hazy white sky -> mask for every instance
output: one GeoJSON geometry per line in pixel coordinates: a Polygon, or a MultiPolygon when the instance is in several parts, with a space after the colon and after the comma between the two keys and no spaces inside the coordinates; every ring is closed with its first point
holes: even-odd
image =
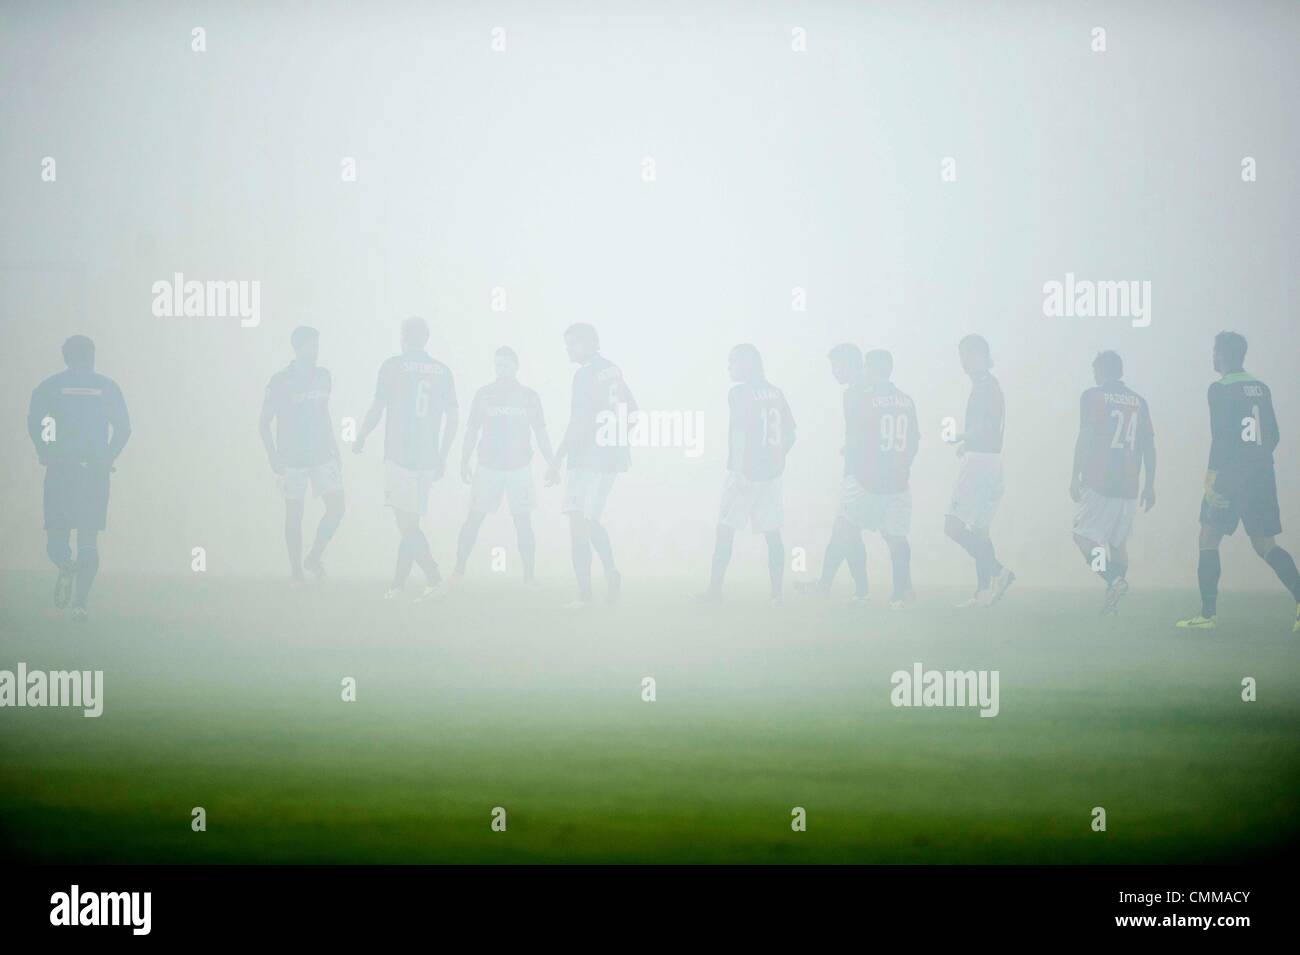
{"type": "MultiPolygon", "coordinates": [[[[727,349],[741,340],[757,344],[801,427],[786,473],[786,541],[820,563],[840,478],[840,397],[824,355],[839,340],[894,350],[897,384],[916,398],[924,434],[913,477],[916,585],[967,583],[970,562],[941,532],[957,462],[937,438],[941,418],[962,413],[967,389],[954,347],[971,330],[989,338],[1007,399],[1006,496],[993,529],[1000,555],[1027,583],[1088,585],[1070,538],[1069,468],[1078,400],[1096,350],[1115,347],[1152,410],[1160,458],[1157,509],[1139,518],[1131,544],[1134,582],[1193,586],[1197,505],[1208,445],[1205,398],[1213,333],[1231,327],[1250,338],[1247,367],[1272,385],[1283,438],[1277,457],[1284,527],[1300,522],[1300,397],[1295,381],[1295,336],[1300,6],[1293,3],[796,4],[720,2],[366,4],[6,3],[0,15],[0,395],[4,493],[0,499],[0,567],[43,567],[40,478],[22,423],[31,387],[61,366],[59,344],[76,331],[97,339],[99,369],[122,384],[136,428],[114,483],[103,569],[188,572],[191,546],[206,546],[211,573],[284,574],[280,502],[256,432],[265,380],[290,359],[288,332],[304,322],[322,329],[321,361],[335,376],[334,417],[361,416],[404,315],[423,314],[434,327],[431,351],[452,366],[463,405],[492,375],[492,350],[513,344],[559,438],[571,375],[560,334],[571,321],[592,321],[644,407],[703,413],[706,453],[690,460],[678,449],[639,450],[605,512],[619,555],[635,574],[705,578],[723,471],[727,349]],[[261,322],[153,316],[151,286],[173,275],[261,282],[261,322]],[[1044,317],[1043,284],[1066,276],[1152,282],[1152,320],[1044,317]],[[342,157],[355,157],[356,182],[341,181],[342,157]],[[1257,182],[1241,180],[1246,156],[1257,160],[1257,182]],[[492,310],[492,289],[506,289],[507,311],[492,310]],[[206,52],[191,50],[193,28],[206,30],[206,52]],[[792,310],[792,288],[806,289],[806,311],[792,310]],[[55,158],[57,180],[42,181],[43,158],[55,158]],[[956,181],[942,181],[943,158],[955,159],[956,181]],[[1106,52],[1092,51],[1096,26],[1106,29],[1106,52]]],[[[383,504],[380,441],[358,459],[344,452],[349,511],[327,557],[334,573],[388,575],[397,538],[383,504]]],[[[446,567],[469,494],[453,472],[436,488],[429,539],[446,567]]],[[[570,572],[558,489],[541,493],[538,572],[560,578],[570,572]]],[[[1277,585],[1240,538],[1227,544],[1225,586],[1277,585]]],[[[485,524],[475,561],[486,573],[489,547],[514,542],[505,514],[485,524]]],[[[738,577],[763,574],[762,543],[744,539],[732,567],[738,577]]],[[[869,544],[875,580],[889,576],[882,545],[869,544]]]]}

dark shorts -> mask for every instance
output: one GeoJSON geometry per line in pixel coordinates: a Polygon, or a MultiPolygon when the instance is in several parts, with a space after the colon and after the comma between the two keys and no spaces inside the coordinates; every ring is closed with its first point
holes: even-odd
{"type": "Polygon", "coordinates": [[[44,483],[44,525],[46,530],[85,530],[96,531],[105,529],[110,483],[108,466],[100,464],[58,462],[47,465],[44,483]]]}
{"type": "Polygon", "coordinates": [[[1228,501],[1226,507],[1213,507],[1203,498],[1200,513],[1200,523],[1231,536],[1240,522],[1250,537],[1267,537],[1279,535],[1282,529],[1274,469],[1270,466],[1236,474],[1221,472],[1216,478],[1215,491],[1228,501]]]}

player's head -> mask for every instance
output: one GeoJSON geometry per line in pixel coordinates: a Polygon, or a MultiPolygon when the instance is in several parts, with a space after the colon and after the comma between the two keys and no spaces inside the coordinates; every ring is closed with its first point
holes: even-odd
{"type": "Polygon", "coordinates": [[[599,351],[599,338],[596,329],[588,323],[575,323],[567,328],[564,334],[567,352],[572,361],[582,363],[594,357],[599,351]]]}
{"type": "Polygon", "coordinates": [[[1095,358],[1093,364],[1094,377],[1097,384],[1101,385],[1118,382],[1123,378],[1123,365],[1121,356],[1113,350],[1105,350],[1098,353],[1095,358]]]}
{"type": "Polygon", "coordinates": [[[514,349],[508,346],[502,346],[495,351],[494,358],[494,368],[498,379],[515,379],[519,366],[519,359],[514,349]]]}
{"type": "Polygon", "coordinates": [[[765,380],[763,365],[760,353],[754,345],[747,343],[735,345],[729,354],[728,368],[732,381],[743,383],[756,383],[765,380]]]}
{"type": "Polygon", "coordinates": [[[855,345],[851,343],[841,343],[832,348],[828,354],[833,375],[840,384],[849,384],[859,380],[862,376],[863,358],[861,350],[855,345]]]}
{"type": "Polygon", "coordinates": [[[303,364],[310,366],[315,365],[318,356],[319,344],[319,333],[317,329],[307,326],[299,326],[291,333],[290,340],[297,360],[303,364]]]}
{"type": "Polygon", "coordinates": [[[1215,371],[1224,374],[1243,371],[1247,348],[1247,342],[1244,336],[1234,332],[1226,331],[1217,334],[1214,341],[1213,359],[1215,371]]]}
{"type": "Polygon", "coordinates": [[[66,340],[62,347],[62,353],[67,367],[73,369],[93,369],[95,354],[95,346],[93,340],[83,335],[74,335],[66,340]]]}
{"type": "Polygon", "coordinates": [[[403,351],[409,351],[422,350],[428,342],[430,332],[428,325],[424,319],[417,316],[412,316],[403,321],[401,327],[401,343],[403,351]]]}
{"type": "Polygon", "coordinates": [[[883,349],[876,349],[867,352],[863,358],[863,362],[868,382],[872,384],[879,384],[889,381],[893,368],[893,360],[890,352],[883,349]]]}
{"type": "Polygon", "coordinates": [[[971,334],[964,337],[960,342],[958,347],[959,355],[963,369],[968,374],[972,375],[984,373],[993,366],[989,345],[986,339],[977,334],[971,334]]]}

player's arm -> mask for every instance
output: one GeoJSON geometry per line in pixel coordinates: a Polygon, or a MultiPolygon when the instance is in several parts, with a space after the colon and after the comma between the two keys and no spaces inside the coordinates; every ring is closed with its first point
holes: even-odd
{"type": "Polygon", "coordinates": [[[330,432],[331,440],[331,449],[332,455],[335,461],[341,464],[341,454],[338,445],[338,435],[335,433],[333,420],[329,408],[329,396],[332,396],[332,375],[326,370],[322,370],[324,371],[328,394],[326,399],[325,410],[325,415],[330,432]]]}
{"type": "Polygon", "coordinates": [[[367,437],[380,423],[385,413],[388,399],[386,365],[380,368],[375,396],[361,423],[356,439],[353,445],[353,454],[362,454],[367,437]]]}
{"type": "Polygon", "coordinates": [[[32,391],[27,418],[27,429],[34,446],[39,462],[43,465],[47,464],[48,452],[48,447],[42,436],[43,426],[43,421],[47,417],[49,404],[43,384],[32,391]]]}
{"type": "Polygon", "coordinates": [[[788,453],[795,443],[796,439],[797,426],[788,403],[782,393],[782,412],[784,428],[783,431],[783,453],[788,453]]]}
{"type": "Polygon", "coordinates": [[[1207,394],[1210,415],[1211,435],[1211,446],[1204,486],[1205,499],[1213,507],[1219,508],[1226,507],[1228,503],[1216,489],[1217,473],[1228,459],[1230,444],[1236,437],[1235,426],[1229,417],[1230,411],[1225,397],[1221,397],[1223,390],[1217,383],[1210,385],[1207,394]]]}
{"type": "Polygon", "coordinates": [[[115,462],[129,440],[131,433],[131,426],[125,400],[119,386],[113,383],[111,391],[108,417],[111,428],[111,434],[108,449],[108,461],[110,465],[115,462]]]}
{"type": "Polygon", "coordinates": [[[572,391],[570,417],[564,433],[546,473],[547,484],[552,485],[558,481],[559,470],[563,462],[573,449],[584,417],[591,415],[583,397],[587,389],[582,387],[578,379],[580,372],[574,376],[572,391]]]}
{"type": "Polygon", "coordinates": [[[1266,392],[1266,396],[1260,407],[1260,416],[1261,438],[1266,449],[1271,455],[1280,442],[1280,433],[1270,392],[1266,392]]]}
{"type": "Polygon", "coordinates": [[[531,413],[531,425],[532,431],[536,438],[538,449],[549,469],[556,455],[552,448],[539,398],[534,395],[530,403],[531,413]]]}
{"type": "Polygon", "coordinates": [[[277,405],[275,400],[273,384],[269,384],[266,389],[259,419],[259,433],[272,470],[279,475],[283,470],[275,443],[272,426],[277,414],[277,405]]]}
{"type": "Polygon", "coordinates": [[[439,473],[445,471],[445,465],[450,453],[451,447],[459,428],[459,411],[454,388],[454,381],[449,370],[446,375],[446,381],[447,393],[444,398],[446,410],[442,426],[441,440],[439,450],[439,473]]]}
{"type": "Polygon", "coordinates": [[[1141,421],[1142,431],[1139,442],[1140,462],[1144,477],[1140,501],[1145,511],[1149,511],[1155,504],[1155,493],[1154,489],[1156,470],[1156,453],[1153,430],[1145,403],[1141,409],[1142,417],[1141,421]]]}
{"type": "Polygon", "coordinates": [[[920,437],[918,416],[917,416],[914,402],[908,407],[908,428],[909,438],[906,450],[906,458],[909,469],[910,468],[919,450],[919,441],[920,437]]]}
{"type": "Polygon", "coordinates": [[[1089,425],[1088,391],[1084,393],[1080,400],[1079,426],[1074,451],[1069,486],[1070,497],[1076,502],[1080,500],[1082,493],[1082,476],[1084,464],[1091,449],[1092,429],[1089,425]]]}
{"type": "Polygon", "coordinates": [[[467,418],[465,434],[462,439],[462,453],[460,469],[462,480],[466,483],[470,483],[472,479],[471,463],[480,435],[482,424],[481,399],[477,393],[471,403],[470,413],[467,418]]]}

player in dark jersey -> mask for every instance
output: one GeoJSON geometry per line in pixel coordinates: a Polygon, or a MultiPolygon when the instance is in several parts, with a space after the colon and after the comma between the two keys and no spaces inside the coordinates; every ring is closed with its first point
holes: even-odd
{"type": "Polygon", "coordinates": [[[260,420],[260,435],[274,473],[279,477],[286,504],[285,536],[293,586],[301,585],[304,568],[318,578],[324,577],[323,552],[340,523],[345,507],[340,457],[328,408],[332,382],[329,372],[318,365],[319,331],[304,325],[294,330],[290,339],[296,358],[272,377],[266,389],[260,420]],[[325,509],[316,531],[314,542],[304,561],[302,554],[302,528],[308,485],[324,502],[325,509]]]}
{"type": "Polygon", "coordinates": [[[957,453],[962,464],[945,523],[945,533],[971,555],[975,563],[977,588],[974,596],[958,605],[963,608],[990,606],[1001,599],[1015,579],[1015,574],[998,561],[989,534],[991,521],[1003,494],[1001,454],[1005,419],[1005,403],[999,383],[990,371],[993,364],[987,341],[980,335],[968,335],[959,342],[958,351],[963,370],[971,378],[972,386],[966,410],[964,433],[956,436],[957,453]]]}
{"type": "Polygon", "coordinates": [[[1139,505],[1139,476],[1146,471],[1140,502],[1146,512],[1155,504],[1154,482],[1156,463],[1153,428],[1147,402],[1124,383],[1122,358],[1114,351],[1102,351],[1092,363],[1096,386],[1083,392],[1080,403],[1080,424],[1072,464],[1070,495],[1078,505],[1073,526],[1074,539],[1085,560],[1107,585],[1103,613],[1116,613],[1120,598],[1128,592],[1127,570],[1129,564],[1126,543],[1139,505]]]}
{"type": "Polygon", "coordinates": [[[832,374],[845,388],[842,402],[845,425],[844,468],[839,509],[818,581],[802,590],[828,594],[841,561],[848,563],[855,587],[854,603],[865,603],[869,589],[862,530],[880,531],[890,551],[893,575],[890,609],[905,609],[915,598],[910,575],[910,470],[919,446],[919,428],[913,400],[890,382],[894,362],[888,350],[873,350],[864,357],[855,345],[844,343],[830,351],[832,374]]]}
{"type": "Polygon", "coordinates": [[[1244,526],[1256,552],[1273,570],[1297,603],[1293,630],[1300,633],[1300,574],[1291,555],[1274,541],[1281,529],[1273,453],[1281,438],[1269,387],[1243,370],[1248,343],[1242,335],[1223,331],[1214,340],[1213,367],[1223,377],[1210,385],[1208,395],[1211,430],[1211,446],[1201,507],[1198,576],[1202,605],[1200,613],[1177,623],[1180,628],[1213,629],[1217,624],[1217,596],[1220,573],[1219,545],[1223,537],[1234,534],[1239,523],[1244,526]]]}
{"type": "Polygon", "coordinates": [[[530,517],[537,504],[531,464],[533,435],[548,467],[552,462],[553,454],[537,392],[518,382],[519,359],[513,348],[501,347],[494,356],[496,381],[479,389],[473,399],[462,444],[461,476],[472,488],[470,512],[459,534],[454,580],[463,577],[470,554],[485,516],[498,510],[503,496],[507,497],[516,532],[526,584],[534,581],[535,539],[530,517]],[[478,468],[470,468],[476,450],[478,468]]]}
{"type": "Polygon", "coordinates": [[[719,601],[724,577],[731,558],[736,531],[748,524],[766,536],[771,601],[775,607],[782,603],[785,553],[781,532],[783,518],[782,479],[786,457],[795,440],[795,423],[783,391],[766,380],[760,353],[752,344],[739,344],[730,351],[728,369],[733,385],[729,392],[729,436],[727,474],[724,483],[709,586],[701,599],[719,601]]]}
{"type": "Polygon", "coordinates": [[[395,574],[385,599],[396,599],[404,588],[413,565],[417,563],[426,575],[426,586],[416,600],[439,599],[444,593],[440,573],[419,522],[427,510],[432,485],[443,476],[449,451],[458,427],[458,412],[453,377],[449,368],[426,353],[429,329],[423,318],[407,318],[401,325],[401,354],[385,361],[379,371],[375,399],[365,417],[352,451],[362,453],[367,436],[384,420],[385,500],[393,508],[400,535],[395,574]]]}
{"type": "Polygon", "coordinates": [[[637,405],[618,367],[600,355],[598,334],[592,325],[578,322],[567,329],[564,336],[569,358],[580,366],[573,376],[571,411],[568,426],[545,477],[547,486],[558,484],[560,464],[567,462],[563,509],[570,519],[572,559],[579,590],[579,599],[570,606],[580,608],[592,601],[591,571],[593,549],[604,567],[610,602],[618,599],[622,578],[616,566],[609,536],[600,518],[616,476],[630,467],[630,453],[626,434],[620,434],[616,424],[637,414],[637,405]]]}
{"type": "Polygon", "coordinates": [[[85,620],[88,594],[99,567],[98,533],[105,528],[111,472],[131,433],[128,413],[120,387],[112,380],[94,371],[95,347],[92,339],[78,334],[68,339],[62,348],[66,369],[42,381],[32,393],[26,425],[41,465],[45,467],[44,492],[44,520],[48,555],[59,571],[55,589],[55,606],[66,607],[71,599],[73,619],[85,620]],[[76,531],[76,558],[72,555],[71,537],[76,531]]]}

